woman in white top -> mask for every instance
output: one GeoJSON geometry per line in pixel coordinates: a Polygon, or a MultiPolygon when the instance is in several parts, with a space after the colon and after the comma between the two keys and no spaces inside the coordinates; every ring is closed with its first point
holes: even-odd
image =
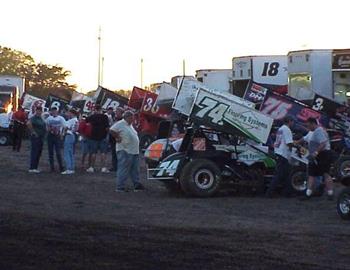
{"type": "Polygon", "coordinates": [[[72,109],[67,113],[69,120],[66,121],[64,131],[65,129],[64,148],[64,159],[66,167],[66,170],[61,173],[65,175],[69,174],[73,174],[75,169],[74,152],[74,146],[76,138],[76,136],[75,135],[78,129],[78,122],[77,115],[78,113],[73,109],[72,109]]]}

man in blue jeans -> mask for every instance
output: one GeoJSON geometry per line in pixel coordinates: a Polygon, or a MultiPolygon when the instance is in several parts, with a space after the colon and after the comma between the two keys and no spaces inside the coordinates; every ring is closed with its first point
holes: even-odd
{"type": "Polygon", "coordinates": [[[274,149],[276,156],[276,161],[275,174],[273,179],[271,182],[266,194],[266,197],[270,198],[274,196],[275,192],[279,185],[283,184],[283,189],[282,193],[285,197],[289,197],[293,195],[292,190],[290,179],[290,165],[289,163],[291,155],[291,149],[293,145],[293,137],[291,129],[294,124],[294,118],[291,116],[286,116],[284,119],[284,123],[278,130],[276,136],[276,140],[274,145],[274,149]]]}
{"type": "Polygon", "coordinates": [[[54,161],[54,150],[56,153],[57,161],[58,163],[60,172],[63,172],[62,152],[62,135],[63,129],[65,125],[65,120],[62,116],[58,115],[59,112],[57,107],[52,107],[50,112],[50,116],[46,119],[46,122],[48,134],[47,139],[48,145],[49,159],[51,172],[55,172],[54,161]]]}
{"type": "Polygon", "coordinates": [[[66,170],[60,174],[66,175],[70,174],[74,174],[75,170],[74,149],[75,141],[76,137],[76,133],[78,129],[78,123],[77,114],[78,114],[74,109],[70,109],[68,113],[67,112],[67,117],[70,118],[66,121],[65,128],[64,149],[64,157],[66,168],[66,170]]]}
{"type": "Polygon", "coordinates": [[[110,129],[110,133],[116,140],[117,164],[117,192],[125,192],[125,183],[129,177],[130,177],[134,185],[134,191],[144,190],[144,186],[140,183],[139,172],[139,140],[138,135],[136,131],[132,125],[134,118],[134,114],[130,111],[126,111],[123,115],[123,119],[114,124],[110,129]]]}
{"type": "Polygon", "coordinates": [[[38,106],[35,110],[35,115],[31,117],[29,121],[27,123],[28,128],[30,132],[31,150],[30,153],[30,166],[29,173],[41,173],[38,169],[38,167],[42,151],[44,139],[46,132],[46,126],[45,122],[42,118],[42,108],[38,106]]]}

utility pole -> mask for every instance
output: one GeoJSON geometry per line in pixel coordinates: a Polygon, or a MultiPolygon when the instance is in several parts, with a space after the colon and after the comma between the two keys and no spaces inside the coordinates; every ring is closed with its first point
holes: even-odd
{"type": "Polygon", "coordinates": [[[102,85],[101,84],[101,26],[99,26],[98,39],[98,86],[102,85]]]}
{"type": "Polygon", "coordinates": [[[183,59],[183,76],[185,77],[186,70],[186,66],[185,59],[183,59]]]}
{"type": "Polygon", "coordinates": [[[143,88],[143,58],[141,58],[140,67],[140,73],[141,79],[140,77],[141,81],[141,88],[143,88]]]}
{"type": "Polygon", "coordinates": [[[101,87],[103,85],[104,75],[104,61],[105,59],[102,55],[101,62],[101,77],[100,81],[101,79],[100,83],[101,87]]]}

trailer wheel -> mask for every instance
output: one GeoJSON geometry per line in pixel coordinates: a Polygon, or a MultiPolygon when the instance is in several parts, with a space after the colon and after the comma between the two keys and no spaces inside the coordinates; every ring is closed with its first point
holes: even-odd
{"type": "Polygon", "coordinates": [[[345,220],[350,220],[350,188],[345,188],[340,194],[337,201],[337,211],[341,218],[345,220]]]}
{"type": "Polygon", "coordinates": [[[0,145],[3,146],[9,145],[10,139],[9,135],[5,133],[0,133],[0,145]]]}
{"type": "Polygon", "coordinates": [[[290,176],[291,185],[295,193],[300,194],[304,194],[307,188],[307,173],[304,167],[297,167],[292,170],[290,176]]]}
{"type": "Polygon", "coordinates": [[[340,179],[346,177],[346,176],[350,176],[350,156],[344,156],[340,158],[339,158],[335,165],[336,174],[340,179]]]}
{"type": "Polygon", "coordinates": [[[210,197],[214,195],[219,189],[221,180],[220,171],[219,167],[213,162],[209,160],[203,159],[197,159],[188,163],[183,169],[182,173],[180,177],[180,184],[182,189],[186,194],[191,195],[198,197],[210,197]]]}

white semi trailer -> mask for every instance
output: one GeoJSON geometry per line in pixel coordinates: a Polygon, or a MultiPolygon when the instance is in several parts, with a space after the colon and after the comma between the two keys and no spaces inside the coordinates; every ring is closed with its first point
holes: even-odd
{"type": "Polygon", "coordinates": [[[21,77],[17,76],[7,75],[0,75],[0,145],[6,145],[10,143],[10,132],[9,127],[11,119],[12,114],[12,110],[17,110],[19,104],[19,100],[23,95],[25,91],[25,79],[21,77]]]}
{"type": "Polygon", "coordinates": [[[299,100],[310,102],[316,94],[332,99],[341,103],[346,103],[350,96],[350,49],[342,49],[332,50],[329,49],[325,50],[309,50],[293,51],[288,53],[288,62],[289,78],[288,91],[289,95],[299,100]]]}
{"type": "Polygon", "coordinates": [[[18,94],[19,98],[22,98],[22,96],[25,91],[25,78],[19,76],[11,75],[0,75],[0,85],[5,86],[14,86],[18,88],[18,94]]]}
{"type": "Polygon", "coordinates": [[[236,95],[242,97],[249,86],[253,83],[261,85],[281,93],[287,93],[288,77],[287,56],[283,55],[267,55],[265,56],[250,56],[234,57],[232,60],[232,92],[236,95]]]}

